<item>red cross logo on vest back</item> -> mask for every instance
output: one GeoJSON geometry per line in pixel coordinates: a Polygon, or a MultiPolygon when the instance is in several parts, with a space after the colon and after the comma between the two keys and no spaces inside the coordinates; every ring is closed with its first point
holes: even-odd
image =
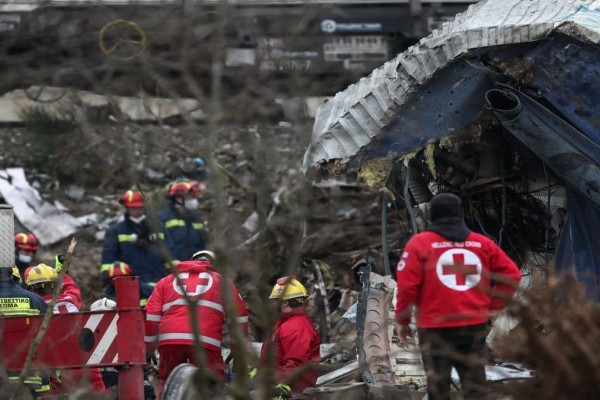
{"type": "Polygon", "coordinates": [[[465,291],[477,285],[481,281],[482,263],[479,257],[471,251],[464,249],[456,248],[445,251],[438,260],[436,266],[436,273],[440,281],[447,287],[453,290],[460,291],[465,291]]]}
{"type": "Polygon", "coordinates": [[[187,272],[178,273],[178,279],[173,279],[173,287],[176,292],[183,296],[184,290],[188,296],[198,296],[208,291],[213,286],[213,278],[209,273],[203,272],[196,274],[191,274],[187,272]]]}

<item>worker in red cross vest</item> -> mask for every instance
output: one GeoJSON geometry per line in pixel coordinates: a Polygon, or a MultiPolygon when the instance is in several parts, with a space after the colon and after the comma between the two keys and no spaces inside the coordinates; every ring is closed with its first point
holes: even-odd
{"type": "MultiPolygon", "coordinates": [[[[194,333],[190,321],[191,308],[186,300],[184,291],[190,299],[196,300],[197,328],[198,338],[203,348],[207,367],[223,378],[225,373],[225,364],[221,354],[222,333],[226,318],[222,288],[224,278],[214,267],[215,254],[204,249],[194,254],[191,261],[180,262],[174,267],[177,278],[172,274],[160,280],[157,284],[146,306],[145,340],[148,352],[152,352],[157,343],[159,354],[159,378],[164,383],[172,370],[178,365],[184,363],[198,364],[194,348],[194,333]]],[[[239,323],[244,334],[248,333],[248,314],[245,304],[233,282],[229,282],[237,309],[237,315],[229,320],[229,323],[239,323]]]]}
{"type": "Polygon", "coordinates": [[[515,292],[521,278],[519,269],[503,250],[487,237],[469,230],[464,222],[460,197],[448,193],[435,195],[430,204],[430,224],[424,232],[415,235],[409,240],[397,265],[397,279],[398,289],[396,313],[401,343],[407,344],[411,331],[409,327],[412,305],[416,305],[416,322],[423,359],[423,364],[427,375],[428,395],[430,400],[450,399],[451,368],[456,367],[466,399],[485,397],[485,339],[490,327],[490,321],[504,308],[515,292]]]}

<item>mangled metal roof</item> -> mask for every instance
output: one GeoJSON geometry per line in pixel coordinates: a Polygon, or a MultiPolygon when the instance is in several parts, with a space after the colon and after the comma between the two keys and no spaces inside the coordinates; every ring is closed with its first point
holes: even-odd
{"type": "MultiPolygon", "coordinates": [[[[556,77],[546,76],[551,67],[538,71],[537,77],[525,76],[528,68],[537,61],[533,56],[528,67],[517,62],[507,65],[507,60],[520,59],[535,47],[531,43],[547,38],[556,32],[593,44],[600,43],[600,1],[557,0],[489,0],[477,3],[438,30],[336,96],[318,109],[314,124],[312,141],[305,154],[304,161],[305,173],[311,177],[323,177],[358,170],[361,164],[370,159],[403,154],[422,146],[432,139],[442,137],[468,127],[481,112],[486,91],[492,88],[490,74],[502,74],[536,83],[541,80],[556,82],[556,77]],[[495,65],[497,72],[482,63],[482,58],[491,48],[499,55],[495,65]],[[521,54],[515,54],[516,49],[521,49],[521,54]],[[505,51],[509,46],[513,52],[505,51]]],[[[585,126],[594,129],[590,116],[598,115],[599,104],[586,103],[588,118],[570,107],[565,112],[570,118],[576,114],[582,123],[577,125],[589,136],[595,133],[586,131],[585,126]]],[[[553,55],[567,67],[571,54],[578,49],[563,43],[563,54],[553,55]]],[[[580,84],[594,84],[595,69],[591,75],[581,74],[580,84]]],[[[559,102],[560,93],[555,93],[554,103],[552,93],[546,96],[553,105],[559,102]]],[[[551,93],[550,84],[541,85],[551,93]]]]}

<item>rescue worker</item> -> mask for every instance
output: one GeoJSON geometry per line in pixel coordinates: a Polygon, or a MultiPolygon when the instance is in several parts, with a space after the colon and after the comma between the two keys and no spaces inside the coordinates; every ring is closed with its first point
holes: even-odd
{"type": "Polygon", "coordinates": [[[277,300],[280,316],[276,322],[272,331],[264,342],[261,351],[261,362],[267,360],[269,347],[273,347],[276,376],[275,399],[287,399],[293,394],[301,393],[305,388],[315,386],[318,375],[318,365],[320,361],[320,338],[310,319],[306,313],[305,302],[308,296],[307,290],[297,279],[288,277],[278,279],[272,290],[269,298],[277,300]],[[299,367],[306,368],[300,375],[296,376],[299,367]]]}
{"type": "MultiPolygon", "coordinates": [[[[138,191],[128,190],[123,195],[120,201],[126,208],[123,220],[109,227],[104,238],[101,262],[101,272],[104,284],[108,285],[110,281],[106,271],[118,260],[130,265],[133,275],[139,276],[141,285],[147,285],[154,286],[161,278],[165,276],[170,265],[164,265],[160,255],[158,242],[164,239],[164,234],[160,232],[152,232],[145,213],[145,203],[142,194],[138,191]]],[[[146,304],[147,297],[142,297],[141,302],[142,307],[146,304]]]]}
{"type": "MultiPolygon", "coordinates": [[[[115,261],[106,271],[108,282],[105,289],[104,297],[111,300],[116,301],[116,291],[115,287],[113,283],[115,278],[121,276],[132,276],[132,271],[131,267],[127,264],[121,261],[115,261]]],[[[144,282],[140,282],[140,298],[149,298],[154,288],[154,287],[144,282]]]]}
{"type": "MultiPolygon", "coordinates": [[[[28,268],[25,273],[25,277],[26,283],[31,291],[42,297],[46,304],[50,304],[52,300],[53,294],[58,284],[58,274],[55,269],[42,263],[38,265],[28,268]]],[[[62,371],[56,375],[60,379],[52,379],[52,386],[62,392],[74,389],[88,381],[94,390],[102,392],[106,389],[99,368],[92,368],[90,369],[73,369],[62,371]]],[[[53,309],[53,314],[61,314],[78,312],[82,305],[80,297],[79,288],[71,292],[72,286],[66,290],[61,290],[53,309]]]]}
{"type": "Polygon", "coordinates": [[[176,276],[170,275],[158,282],[146,306],[146,334],[145,339],[148,353],[152,353],[157,343],[159,355],[159,378],[164,383],[172,370],[178,365],[187,362],[198,365],[194,348],[193,331],[190,321],[190,308],[184,296],[184,291],[190,299],[197,301],[196,309],[199,338],[204,351],[205,366],[221,377],[225,376],[225,364],[221,354],[221,345],[224,327],[226,320],[222,290],[222,284],[230,284],[233,296],[236,302],[237,312],[236,321],[228,321],[241,324],[240,328],[246,335],[248,328],[248,314],[245,304],[233,282],[224,282],[224,278],[214,267],[214,253],[204,250],[193,255],[192,260],[180,262],[174,266],[176,276]]]}
{"type": "MultiPolygon", "coordinates": [[[[36,253],[39,249],[39,242],[35,235],[31,233],[18,233],[14,236],[15,248],[15,265],[18,269],[22,278],[26,269],[34,263],[34,258],[36,253]]],[[[23,280],[20,285],[25,288],[25,283],[23,280]]]]}
{"type": "Polygon", "coordinates": [[[169,187],[167,197],[170,202],[169,206],[159,212],[158,217],[162,224],[165,235],[165,241],[174,262],[191,259],[192,255],[197,252],[206,248],[204,233],[204,224],[202,216],[198,211],[198,199],[201,192],[198,183],[194,181],[183,180],[171,183],[169,187]]]}
{"type": "MultiPolygon", "coordinates": [[[[34,316],[44,314],[47,308],[46,304],[40,296],[26,290],[14,282],[12,268],[8,267],[0,267],[0,316],[4,317],[23,316],[34,316]]],[[[31,376],[26,377],[25,384],[34,396],[36,391],[43,389],[43,384],[41,376],[34,372],[31,376]]],[[[15,382],[19,381],[19,372],[8,372],[9,379],[15,382]]]]}
{"type": "Polygon", "coordinates": [[[423,364],[427,375],[428,395],[429,400],[450,399],[451,370],[454,365],[459,374],[466,399],[484,397],[485,373],[484,365],[485,349],[485,338],[489,330],[490,321],[503,309],[516,290],[522,275],[518,268],[499,246],[486,236],[470,231],[464,222],[460,197],[443,192],[431,199],[430,216],[431,222],[426,231],[416,234],[409,240],[397,265],[397,281],[398,285],[396,315],[399,325],[400,343],[407,344],[410,334],[411,305],[416,304],[416,322],[423,359],[423,364]]]}

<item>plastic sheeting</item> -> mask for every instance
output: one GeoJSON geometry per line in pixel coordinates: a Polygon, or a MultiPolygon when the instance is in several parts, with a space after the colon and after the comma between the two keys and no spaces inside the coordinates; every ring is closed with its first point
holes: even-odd
{"type": "Polygon", "coordinates": [[[557,273],[562,274],[569,271],[574,273],[578,282],[585,286],[589,298],[598,303],[600,302],[600,236],[597,231],[600,226],[600,211],[591,202],[571,188],[567,189],[567,219],[561,231],[556,251],[555,266],[557,273]]]}
{"type": "Polygon", "coordinates": [[[26,228],[36,236],[42,245],[52,244],[74,234],[79,228],[96,221],[96,215],[92,214],[77,218],[61,210],[54,205],[45,201],[36,189],[29,185],[23,168],[9,168],[0,172],[0,194],[7,203],[14,205],[14,215],[26,228]]]}

